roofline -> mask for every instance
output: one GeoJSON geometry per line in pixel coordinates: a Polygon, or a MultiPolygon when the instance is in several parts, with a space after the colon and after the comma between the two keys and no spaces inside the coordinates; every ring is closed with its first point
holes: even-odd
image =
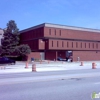
{"type": "Polygon", "coordinates": [[[44,23],[39,25],[38,25],[25,29],[21,31],[20,32],[20,33],[29,31],[33,29],[42,28],[40,27],[45,27],[58,28],[65,29],[78,30],[83,31],[96,32],[100,33],[100,30],[98,29],[87,28],[81,27],[72,26],[64,25],[56,24],[48,23],[44,23]]]}
{"type": "Polygon", "coordinates": [[[45,23],[38,25],[25,29],[20,31],[20,33],[29,31],[35,29],[40,28],[45,26],[45,23]]]}
{"type": "Polygon", "coordinates": [[[85,31],[96,32],[100,32],[100,30],[98,29],[87,28],[81,27],[72,26],[64,25],[57,24],[45,23],[46,28],[47,27],[51,27],[58,28],[65,29],[78,30],[85,31]]]}

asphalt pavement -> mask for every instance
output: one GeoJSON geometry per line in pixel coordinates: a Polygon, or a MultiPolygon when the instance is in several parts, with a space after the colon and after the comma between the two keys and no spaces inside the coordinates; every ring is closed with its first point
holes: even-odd
{"type": "MultiPolygon", "coordinates": [[[[53,62],[48,64],[48,62],[45,62],[41,64],[40,63],[36,63],[37,67],[37,69],[41,69],[39,72],[39,70],[36,72],[32,72],[32,65],[30,62],[27,69],[25,69],[25,62],[17,62],[17,64],[15,65],[6,65],[6,69],[1,69],[0,72],[0,100],[98,100],[96,99],[92,99],[93,93],[99,94],[100,90],[100,73],[99,62],[97,63],[96,61],[97,67],[96,65],[96,69],[92,69],[91,66],[91,62],[84,62],[84,66],[80,66],[80,62],[69,63],[65,62],[64,63],[60,62],[53,63],[53,62]],[[49,70],[54,68],[56,70],[49,70]],[[47,70],[43,70],[46,68],[47,70]],[[15,71],[16,69],[16,73],[15,71]],[[58,70],[59,69],[61,70],[58,70]],[[62,70],[63,69],[65,70],[62,70]],[[28,71],[25,71],[26,70],[28,71]]],[[[98,99],[99,100],[100,98],[98,99]]]]}
{"type": "MultiPolygon", "coordinates": [[[[100,77],[96,76],[95,78],[91,77],[77,78],[73,78],[60,80],[44,81],[35,82],[31,81],[21,82],[16,81],[15,83],[11,82],[8,84],[0,84],[0,100],[99,100],[100,98],[96,99],[92,99],[92,96],[94,92],[98,94],[99,94],[100,90],[100,77]]],[[[25,80],[23,79],[22,79],[23,81],[25,80]]],[[[13,78],[12,80],[14,80],[13,78]]]]}

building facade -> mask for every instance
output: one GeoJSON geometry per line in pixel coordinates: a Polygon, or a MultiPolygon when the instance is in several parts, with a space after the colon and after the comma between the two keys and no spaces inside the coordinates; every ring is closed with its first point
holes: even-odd
{"type": "Polygon", "coordinates": [[[53,24],[45,23],[39,25],[20,31],[21,43],[22,44],[28,44],[30,47],[32,51],[32,54],[31,52],[30,57],[38,58],[40,59],[53,60],[58,58],[56,57],[60,57],[66,59],[67,55],[68,57],[69,52],[72,52],[72,55],[73,61],[76,61],[80,59],[82,61],[96,61],[100,60],[100,30],[94,29],[85,28],[69,26],[53,24]]]}

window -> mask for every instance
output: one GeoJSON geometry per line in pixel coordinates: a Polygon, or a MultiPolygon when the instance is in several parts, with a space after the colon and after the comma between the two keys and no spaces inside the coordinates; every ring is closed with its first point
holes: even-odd
{"type": "Polygon", "coordinates": [[[73,41],[72,43],[72,49],[73,47],[73,41]]]}
{"type": "Polygon", "coordinates": [[[56,34],[56,29],[55,31],[55,36],[56,34]]]}
{"type": "Polygon", "coordinates": [[[51,29],[49,29],[49,35],[51,35],[51,29]]]}
{"type": "Polygon", "coordinates": [[[57,48],[58,46],[58,40],[57,42],[57,48]]]}
{"type": "Polygon", "coordinates": [[[89,49],[90,47],[90,42],[89,44],[89,49]]]}
{"type": "Polygon", "coordinates": [[[93,49],[94,47],[94,42],[93,44],[93,49]]]}
{"type": "Polygon", "coordinates": [[[81,49],[82,47],[82,41],[81,43],[81,49]]]}
{"type": "Polygon", "coordinates": [[[76,48],[78,48],[78,43],[76,41],[76,48]]]}
{"type": "Polygon", "coordinates": [[[64,47],[64,41],[62,41],[62,47],[64,47]]]}
{"type": "Polygon", "coordinates": [[[86,47],[86,42],[85,44],[85,49],[86,47]]]}
{"type": "Polygon", "coordinates": [[[98,43],[96,43],[96,48],[98,48],[98,43]]]}
{"type": "Polygon", "coordinates": [[[69,47],[68,41],[67,43],[67,47],[69,47]]]}
{"type": "Polygon", "coordinates": [[[61,35],[61,29],[59,33],[60,33],[60,37],[61,35]]]}
{"type": "Polygon", "coordinates": [[[52,48],[53,46],[53,40],[52,42],[52,48]]]}

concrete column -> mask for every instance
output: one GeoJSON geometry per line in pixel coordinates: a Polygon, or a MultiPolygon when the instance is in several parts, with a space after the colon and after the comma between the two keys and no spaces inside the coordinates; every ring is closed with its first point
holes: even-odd
{"type": "Polygon", "coordinates": [[[55,58],[57,61],[58,54],[57,50],[56,52],[56,56],[55,57],[57,58],[55,58]]]}

